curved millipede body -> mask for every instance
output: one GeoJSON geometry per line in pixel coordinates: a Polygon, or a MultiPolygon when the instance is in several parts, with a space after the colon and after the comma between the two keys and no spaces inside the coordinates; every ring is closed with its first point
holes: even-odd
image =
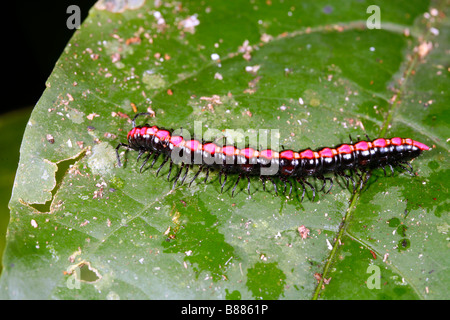
{"type": "Polygon", "coordinates": [[[331,190],[333,183],[332,178],[324,175],[334,174],[341,176],[348,182],[352,181],[354,190],[355,186],[354,174],[359,177],[360,189],[369,178],[371,169],[389,167],[393,173],[395,167],[401,167],[413,175],[413,169],[408,161],[418,156],[424,151],[431,149],[424,144],[408,138],[395,137],[390,139],[380,138],[370,141],[359,141],[355,143],[342,144],[332,148],[324,147],[316,150],[304,149],[299,151],[289,150],[275,151],[270,149],[258,150],[251,148],[240,149],[229,145],[220,146],[212,142],[205,142],[194,139],[187,140],[180,135],[173,135],[171,130],[148,125],[136,126],[135,121],[137,117],[151,114],[147,113],[138,113],[132,121],[133,127],[127,134],[128,144],[120,143],[116,148],[117,159],[120,167],[121,163],[118,150],[122,147],[138,151],[138,159],[146,153],[146,157],[141,166],[141,171],[152,155],[154,156],[151,166],[153,166],[159,156],[163,156],[164,160],[157,170],[157,174],[167,162],[170,166],[168,180],[171,174],[174,162],[181,166],[176,175],[173,184],[174,188],[180,178],[183,184],[193,164],[199,165],[199,169],[191,180],[190,185],[203,170],[206,174],[205,183],[211,170],[218,170],[222,190],[230,174],[238,175],[232,191],[233,195],[239,181],[244,178],[248,181],[247,189],[250,193],[250,176],[259,176],[263,183],[264,189],[266,180],[270,180],[277,191],[274,179],[280,179],[284,184],[284,193],[289,183],[289,196],[292,191],[292,182],[296,180],[302,187],[302,201],[305,194],[305,184],[313,190],[313,201],[315,196],[315,189],[305,178],[313,177],[323,181],[321,192],[329,181],[327,193],[331,190]],[[185,173],[181,176],[184,167],[185,173]]]}

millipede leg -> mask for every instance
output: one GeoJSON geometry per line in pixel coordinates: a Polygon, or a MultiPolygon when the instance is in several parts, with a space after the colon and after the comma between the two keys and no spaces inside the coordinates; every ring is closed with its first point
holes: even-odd
{"type": "Polygon", "coordinates": [[[267,181],[268,179],[271,183],[272,182],[273,185],[275,190],[275,193],[278,194],[276,183],[274,181],[271,177],[267,177],[267,181]]]}
{"type": "MultiPolygon", "coordinates": [[[[367,179],[363,179],[363,176],[361,176],[360,183],[360,191],[363,189],[365,181],[366,183],[367,181],[367,179]]],[[[362,174],[366,174],[367,177],[368,172],[366,171],[362,171],[362,174]]]]}
{"type": "Polygon", "coordinates": [[[221,169],[219,173],[219,183],[221,184],[222,183],[222,179],[223,169],[221,169]]]}
{"type": "Polygon", "coordinates": [[[204,183],[206,183],[209,176],[209,167],[207,167],[206,171],[206,175],[204,181],[204,183]]]}
{"type": "Polygon", "coordinates": [[[355,174],[357,175],[359,179],[360,187],[359,189],[362,190],[363,182],[363,180],[361,174],[356,170],[355,169],[355,174]]]}
{"type": "Polygon", "coordinates": [[[234,197],[234,193],[237,186],[241,178],[241,174],[240,173],[237,179],[235,184],[232,190],[232,197],[234,197]]]}
{"type": "Polygon", "coordinates": [[[261,176],[260,179],[262,183],[263,187],[263,191],[266,191],[265,184],[266,180],[265,176],[261,176]]]}
{"type": "Polygon", "coordinates": [[[330,182],[330,186],[328,190],[326,191],[327,195],[331,190],[333,186],[333,182],[332,178],[326,177],[325,180],[329,180],[330,182]]]}
{"type": "Polygon", "coordinates": [[[406,171],[412,176],[414,176],[414,171],[412,170],[412,166],[407,162],[401,162],[401,164],[399,162],[398,166],[399,166],[406,171]],[[409,168],[407,168],[404,166],[402,164],[405,164],[409,166],[409,168]]]}
{"type": "Polygon", "coordinates": [[[145,150],[144,149],[140,149],[139,152],[137,159],[136,157],[136,162],[138,162],[141,157],[145,152],[145,150]]]}
{"type": "Polygon", "coordinates": [[[173,161],[171,160],[170,159],[169,170],[167,177],[167,181],[171,180],[170,179],[171,172],[173,167],[173,161]]]}
{"type": "Polygon", "coordinates": [[[132,120],[132,124],[133,128],[136,127],[136,118],[140,116],[146,115],[150,115],[151,117],[151,114],[146,112],[147,113],[140,113],[136,114],[132,120]]]}
{"type": "Polygon", "coordinates": [[[282,180],[284,184],[284,188],[283,193],[286,194],[287,186],[287,182],[290,186],[290,188],[288,197],[290,197],[292,192],[292,185],[291,181],[284,177],[280,180],[282,180]]]}
{"type": "Polygon", "coordinates": [[[184,164],[185,163],[181,164],[181,166],[177,173],[172,186],[172,190],[174,190],[177,182],[179,178],[184,167],[184,164]]]}
{"type": "Polygon", "coordinates": [[[302,180],[301,179],[297,179],[297,181],[301,184],[302,188],[302,192],[301,201],[299,202],[303,202],[304,197],[306,190],[305,186],[302,180]]]}
{"type": "Polygon", "coordinates": [[[326,180],[324,176],[322,175],[323,176],[318,176],[317,179],[321,180],[323,183],[322,188],[318,191],[321,192],[324,190],[324,189],[326,185],[326,180]]]}
{"type": "Polygon", "coordinates": [[[315,189],[312,184],[311,185],[308,181],[304,180],[302,181],[309,186],[312,190],[313,193],[312,202],[314,202],[315,196],[315,189]]]}
{"type": "Polygon", "coordinates": [[[392,176],[394,176],[394,172],[395,174],[393,166],[390,164],[387,165],[390,167],[390,168],[392,176]]]}
{"type": "Polygon", "coordinates": [[[364,180],[362,177],[360,184],[360,192],[363,188],[365,183],[366,184],[367,183],[371,176],[371,175],[370,171],[366,170],[360,169],[362,174],[364,175],[364,180]]]}
{"type": "Polygon", "coordinates": [[[224,172],[224,180],[221,186],[221,193],[223,193],[223,189],[226,183],[227,179],[227,174],[228,173],[224,172]]]}
{"type": "Polygon", "coordinates": [[[122,165],[122,164],[120,160],[119,152],[118,150],[122,147],[124,147],[128,149],[132,149],[129,146],[129,145],[123,143],[119,143],[117,147],[115,148],[116,154],[118,165],[120,168],[122,165]]]}
{"type": "Polygon", "coordinates": [[[348,176],[349,178],[352,182],[353,191],[354,189],[355,191],[356,185],[354,178],[353,180],[353,175],[354,171],[352,170],[350,170],[350,175],[348,176]]]}
{"type": "Polygon", "coordinates": [[[198,176],[202,170],[203,168],[201,165],[198,170],[192,179],[189,183],[189,188],[193,182],[198,176]]]}
{"type": "Polygon", "coordinates": [[[321,176],[316,177],[321,180],[322,182],[323,180],[323,183],[322,188],[318,191],[321,192],[325,189],[325,188],[327,181],[330,181],[330,185],[328,189],[325,193],[329,193],[331,190],[333,186],[333,182],[332,178],[326,177],[324,177],[323,175],[321,176]]]}
{"type": "Polygon", "coordinates": [[[349,179],[347,175],[343,172],[337,172],[336,176],[337,178],[337,175],[338,175],[344,178],[345,179],[347,188],[349,187],[349,179]]]}
{"type": "Polygon", "coordinates": [[[142,173],[143,168],[148,161],[152,153],[149,153],[143,162],[140,168],[140,173],[142,173]]]}
{"type": "Polygon", "coordinates": [[[371,176],[371,173],[368,171],[367,170],[364,182],[364,184],[368,182],[371,176]]]}
{"type": "Polygon", "coordinates": [[[155,153],[154,159],[153,160],[150,166],[150,168],[154,168],[153,167],[157,160],[160,154],[161,153],[155,153]]]}
{"type": "Polygon", "coordinates": [[[349,180],[353,181],[352,182],[353,188],[354,191],[355,187],[355,181],[351,175],[347,175],[346,173],[341,171],[341,172],[337,173],[341,176],[346,180],[347,188],[349,188],[349,180]]]}
{"type": "Polygon", "coordinates": [[[188,164],[184,167],[186,168],[185,173],[181,181],[181,185],[183,185],[187,176],[189,170],[189,166],[188,164]]]}
{"type": "Polygon", "coordinates": [[[293,186],[291,180],[287,180],[288,184],[289,182],[290,187],[288,196],[290,199],[292,192],[293,186]]]}
{"type": "Polygon", "coordinates": [[[337,174],[338,175],[342,177],[346,180],[346,185],[348,189],[349,184],[349,180],[347,176],[348,175],[344,175],[346,174],[342,172],[339,172],[335,173],[335,174],[337,178],[337,174]]]}
{"type": "Polygon", "coordinates": [[[412,166],[409,162],[406,162],[406,164],[410,169],[412,173],[413,176],[414,174],[414,170],[412,166]]]}
{"type": "Polygon", "coordinates": [[[282,178],[281,180],[282,180],[284,184],[284,188],[283,193],[286,194],[286,189],[287,187],[286,182],[286,178],[282,178]]]}
{"type": "Polygon", "coordinates": [[[158,176],[159,173],[162,168],[167,162],[169,160],[170,156],[166,156],[163,161],[159,168],[158,168],[156,172],[156,176],[158,176]]]}

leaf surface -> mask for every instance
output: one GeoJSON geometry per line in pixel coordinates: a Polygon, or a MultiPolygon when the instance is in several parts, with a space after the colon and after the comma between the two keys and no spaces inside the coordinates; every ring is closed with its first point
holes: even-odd
{"type": "MultiPolygon", "coordinates": [[[[448,136],[448,64],[444,58],[448,47],[448,21],[443,2],[410,1],[380,2],[382,30],[366,28],[368,2],[344,1],[338,5],[320,1],[207,2],[148,2],[132,7],[119,7],[120,2],[109,1],[97,3],[58,61],[26,129],[11,203],[11,215],[0,290],[2,298],[95,299],[420,299],[448,298],[445,270],[448,263],[448,148],[445,142],[448,136]],[[117,168],[114,147],[125,140],[134,113],[154,110],[156,117],[146,120],[160,127],[183,128],[183,134],[220,132],[238,144],[245,144],[245,137],[274,134],[268,145],[275,149],[335,146],[353,137],[403,136],[434,147],[414,162],[416,177],[397,170],[392,178],[377,169],[361,193],[352,193],[343,179],[336,179],[331,194],[320,193],[313,203],[311,190],[300,203],[301,192],[295,188],[293,197],[275,196],[272,185],[264,192],[257,178],[251,180],[251,195],[246,194],[247,181],[241,181],[233,198],[231,180],[221,194],[217,173],[211,174],[209,183],[197,182],[171,189],[175,170],[167,183],[169,166],[163,167],[158,178],[152,168],[140,174],[135,152],[121,153],[125,167],[117,168]]],[[[310,181],[320,190],[321,181],[310,181]]],[[[193,178],[195,171],[191,170],[186,179],[193,178]]]]}

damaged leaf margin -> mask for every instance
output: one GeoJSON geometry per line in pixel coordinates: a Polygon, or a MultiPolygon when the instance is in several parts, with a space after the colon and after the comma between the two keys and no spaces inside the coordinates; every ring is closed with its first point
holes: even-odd
{"type": "Polygon", "coordinates": [[[46,159],[32,158],[24,164],[23,170],[19,170],[16,177],[14,191],[11,202],[15,199],[22,204],[31,207],[41,213],[51,213],[54,197],[59,188],[64,177],[67,171],[85,156],[86,152],[90,147],[84,149],[72,157],[55,162],[46,159]],[[36,184],[42,186],[42,188],[35,188],[36,184]],[[30,176],[29,172],[37,173],[30,176]]]}

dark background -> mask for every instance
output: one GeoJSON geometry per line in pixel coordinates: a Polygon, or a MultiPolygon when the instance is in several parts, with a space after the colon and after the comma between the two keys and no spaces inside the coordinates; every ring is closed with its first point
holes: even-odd
{"type": "Polygon", "coordinates": [[[37,103],[45,88],[45,83],[50,74],[57,60],[75,31],[67,28],[66,21],[71,14],[66,13],[68,6],[74,4],[80,7],[82,22],[87,17],[90,8],[95,4],[95,0],[74,0],[70,1],[64,0],[43,1],[37,0],[26,0],[24,1],[9,1],[2,6],[2,30],[1,34],[3,71],[2,75],[4,79],[2,93],[3,100],[1,113],[33,106],[37,103]]]}

